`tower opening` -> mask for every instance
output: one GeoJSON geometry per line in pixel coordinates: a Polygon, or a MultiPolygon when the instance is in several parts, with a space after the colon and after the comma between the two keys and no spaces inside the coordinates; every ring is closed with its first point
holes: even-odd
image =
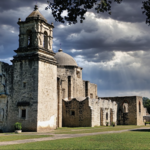
{"type": "Polygon", "coordinates": [[[48,49],[48,35],[46,31],[44,32],[44,36],[43,47],[46,49],[48,49]]]}
{"type": "Polygon", "coordinates": [[[27,30],[27,38],[28,42],[27,40],[27,46],[30,47],[32,46],[32,31],[31,30],[27,30]]]}

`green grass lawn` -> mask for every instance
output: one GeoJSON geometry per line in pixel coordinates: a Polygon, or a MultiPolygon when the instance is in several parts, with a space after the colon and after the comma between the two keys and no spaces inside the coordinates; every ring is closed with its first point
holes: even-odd
{"type": "Polygon", "coordinates": [[[31,143],[17,145],[1,146],[0,145],[0,149],[59,149],[57,150],[64,149],[104,149],[123,150],[127,150],[132,149],[136,150],[139,149],[143,149],[147,150],[150,149],[150,130],[144,131],[133,131],[121,133],[104,134],[100,135],[90,136],[74,138],[57,140],[51,141],[47,141],[31,143]]]}
{"type": "MultiPolygon", "coordinates": [[[[132,125],[125,125],[127,126],[123,125],[119,125],[114,127],[110,126],[106,126],[90,127],[85,127],[69,128],[67,127],[59,128],[52,133],[59,134],[72,134],[87,133],[101,132],[108,131],[116,131],[128,129],[133,129],[142,127],[146,127],[145,126],[140,126],[132,125]]],[[[146,126],[147,127],[150,127],[150,126],[146,126]]]]}
{"type": "Polygon", "coordinates": [[[0,142],[9,141],[22,140],[27,139],[40,138],[46,137],[50,137],[52,135],[26,135],[16,134],[12,135],[8,134],[9,135],[0,135],[0,142]]]}

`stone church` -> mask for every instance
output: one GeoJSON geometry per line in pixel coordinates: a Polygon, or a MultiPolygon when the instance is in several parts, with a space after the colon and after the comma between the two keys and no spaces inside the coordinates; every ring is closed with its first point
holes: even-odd
{"type": "Polygon", "coordinates": [[[97,85],[86,81],[82,80],[82,68],[78,66],[75,60],[61,49],[55,54],[52,49],[53,39],[53,30],[54,26],[53,23],[49,24],[39,11],[37,6],[35,6],[34,11],[27,17],[25,21],[18,20],[19,30],[19,48],[15,52],[16,54],[11,61],[12,65],[0,61],[0,130],[5,131],[13,131],[15,122],[19,122],[22,123],[22,131],[45,131],[58,128],[56,127],[77,127],[86,126],[91,127],[109,124],[110,125],[113,121],[116,125],[122,124],[143,125],[143,116],[146,115],[146,110],[143,106],[142,97],[135,96],[125,97],[98,97],[97,92],[97,85]]]}

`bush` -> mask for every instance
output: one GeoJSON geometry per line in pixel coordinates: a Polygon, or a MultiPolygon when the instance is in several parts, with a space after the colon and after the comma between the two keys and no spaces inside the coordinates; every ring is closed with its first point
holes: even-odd
{"type": "Polygon", "coordinates": [[[112,126],[115,126],[115,122],[112,122],[112,126]]]}
{"type": "Polygon", "coordinates": [[[21,123],[17,122],[16,122],[14,126],[15,130],[21,130],[22,128],[22,127],[21,123]]]}

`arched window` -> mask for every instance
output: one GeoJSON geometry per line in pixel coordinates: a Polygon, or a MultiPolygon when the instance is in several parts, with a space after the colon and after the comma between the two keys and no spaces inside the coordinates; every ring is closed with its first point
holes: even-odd
{"type": "Polygon", "coordinates": [[[27,30],[27,38],[28,42],[27,43],[28,47],[31,47],[32,45],[32,31],[31,30],[27,30]]]}
{"type": "Polygon", "coordinates": [[[43,47],[46,49],[48,49],[48,36],[46,30],[44,33],[44,38],[43,47]]]}
{"type": "Polygon", "coordinates": [[[139,112],[141,112],[141,103],[139,101],[139,112]]]}
{"type": "Polygon", "coordinates": [[[123,112],[126,113],[126,107],[124,105],[123,112]]]}
{"type": "Polygon", "coordinates": [[[106,113],[106,120],[108,120],[108,113],[106,113]]]}

